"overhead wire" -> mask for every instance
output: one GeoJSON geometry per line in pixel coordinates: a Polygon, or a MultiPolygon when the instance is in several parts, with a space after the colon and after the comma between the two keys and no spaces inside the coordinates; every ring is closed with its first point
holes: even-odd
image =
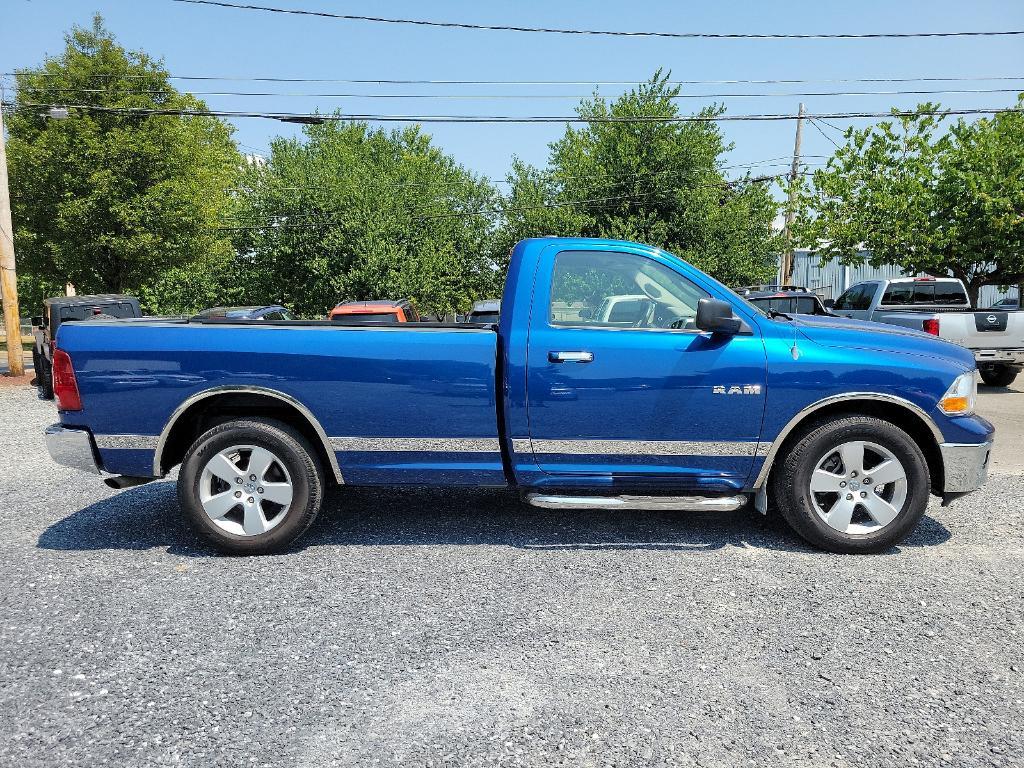
{"type": "MultiPolygon", "coordinates": [[[[178,75],[168,74],[166,79],[190,81],[255,82],[388,85],[484,85],[507,86],[559,86],[646,85],[646,81],[624,80],[478,80],[456,79],[397,79],[375,78],[370,79],[314,78],[224,75],[178,75]]],[[[671,79],[664,81],[668,85],[748,85],[830,83],[874,83],[1024,81],[1024,76],[992,76],[943,77],[931,76],[899,77],[832,78],[714,79],[671,79]]],[[[100,79],[152,79],[155,75],[96,73],[88,77],[100,79]]],[[[19,72],[2,72],[0,77],[14,77],[20,74],[29,74],[42,77],[62,77],[64,73],[58,73],[35,70],[23,70],[19,72]]]]}
{"type": "Polygon", "coordinates": [[[228,2],[221,0],[170,0],[178,3],[290,15],[325,18],[339,20],[454,29],[591,36],[638,38],[701,39],[726,40],[748,39],[755,40],[815,40],[836,39],[847,40],[880,39],[983,37],[1017,36],[1024,35],[1024,30],[1007,30],[911,32],[827,33],[738,33],[639,31],[583,29],[471,23],[347,14],[313,10],[228,2]]]}
{"type": "MultiPolygon", "coordinates": [[[[499,206],[490,206],[470,211],[450,211],[438,214],[422,215],[416,218],[416,222],[446,218],[522,212],[530,210],[547,209],[599,203],[625,199],[636,199],[666,192],[663,188],[646,192],[586,199],[563,201],[526,206],[505,207],[499,206]]],[[[335,225],[341,223],[336,219],[316,222],[302,222],[295,224],[290,224],[286,221],[267,224],[219,227],[213,228],[219,231],[259,231],[269,229],[305,229],[335,225]]],[[[693,185],[689,188],[698,187],[728,189],[740,183],[759,183],[785,177],[790,174],[776,174],[735,181],[724,181],[715,184],[693,185]]],[[[308,216],[311,214],[298,214],[295,218],[308,216]]]]}
{"type": "MultiPolygon", "coordinates": [[[[82,104],[50,104],[27,102],[16,104],[7,102],[3,105],[32,109],[47,109],[55,107],[92,112],[144,117],[160,115],[182,117],[213,117],[271,119],[289,123],[309,124],[352,121],[385,123],[394,122],[418,123],[515,124],[542,123],[623,123],[627,124],[660,123],[770,121],[798,120],[802,115],[790,113],[729,114],[671,116],[563,115],[541,115],[525,116],[503,115],[424,115],[408,114],[264,112],[258,111],[204,109],[202,110],[122,107],[82,104]]],[[[885,112],[853,111],[824,113],[802,116],[812,119],[857,119],[899,117],[909,117],[918,115],[955,116],[1024,112],[1023,107],[987,107],[977,108],[917,110],[913,109],[894,109],[885,112]]]]}
{"type": "MultiPolygon", "coordinates": [[[[355,93],[244,91],[208,91],[156,89],[134,90],[112,90],[108,88],[63,87],[55,88],[29,86],[17,88],[20,92],[96,94],[118,96],[147,95],[175,95],[179,93],[195,96],[236,97],[328,98],[375,99],[499,100],[581,100],[585,99],[618,97],[629,94],[450,94],[424,93],[355,93]]],[[[756,92],[736,93],[684,93],[669,95],[664,98],[675,100],[686,99],[824,97],[845,97],[907,95],[970,95],[1021,92],[1021,88],[992,88],[988,89],[944,89],[852,91],[806,91],[771,93],[756,92]]]]}

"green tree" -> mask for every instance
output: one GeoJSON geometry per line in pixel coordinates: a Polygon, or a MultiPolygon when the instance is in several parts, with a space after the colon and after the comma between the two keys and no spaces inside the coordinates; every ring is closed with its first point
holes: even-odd
{"type": "MultiPolygon", "coordinates": [[[[801,209],[794,232],[798,242],[817,251],[823,262],[836,258],[847,265],[867,261],[874,266],[894,263],[907,272],[956,277],[965,282],[973,305],[982,286],[1015,284],[1024,280],[1024,113],[1008,112],[970,122],[961,119],[942,132],[942,118],[927,113],[940,109],[937,104],[921,104],[915,114],[846,133],[846,142],[801,192],[801,209]]],[[[1024,96],[1017,104],[1024,109],[1024,96]]]]}
{"type": "Polygon", "coordinates": [[[218,230],[231,206],[229,189],[242,164],[227,124],[209,117],[125,114],[122,109],[201,110],[206,106],[196,98],[176,92],[163,65],[142,52],[128,52],[117,43],[97,15],[91,28],[72,28],[61,56],[46,59],[40,67],[17,72],[15,109],[8,119],[10,134],[8,148],[16,241],[21,267],[45,283],[75,285],[79,293],[137,291],[144,294],[151,310],[187,309],[175,283],[164,278],[174,269],[187,269],[196,276],[231,258],[230,236],[218,230]],[[45,105],[73,104],[65,121],[47,118],[45,105]]]}
{"type": "Polygon", "coordinates": [[[280,300],[305,316],[321,316],[341,300],[412,298],[422,311],[441,316],[468,309],[472,302],[493,292],[501,276],[487,254],[496,193],[489,184],[464,169],[433,145],[417,127],[398,131],[372,130],[364,123],[329,120],[306,127],[304,139],[275,139],[267,163],[253,163],[242,177],[236,244],[239,256],[234,270],[248,300],[280,300]]]}
{"type": "MultiPolygon", "coordinates": [[[[580,103],[576,112],[587,122],[580,128],[568,127],[563,137],[550,145],[548,168],[542,171],[517,161],[513,165],[501,228],[495,239],[495,254],[504,254],[520,238],[547,234],[604,237],[635,240],[665,248],[727,283],[752,283],[772,278],[781,243],[770,227],[779,207],[766,185],[748,177],[737,182],[726,182],[722,167],[725,154],[733,148],[724,139],[717,124],[707,120],[681,120],[676,99],[681,90],[668,84],[669,75],[659,71],[649,82],[609,103],[599,95],[580,103]],[[615,118],[650,118],[649,122],[616,122],[615,118]]],[[[724,107],[709,107],[694,117],[710,118],[724,113],[724,107]]]]}

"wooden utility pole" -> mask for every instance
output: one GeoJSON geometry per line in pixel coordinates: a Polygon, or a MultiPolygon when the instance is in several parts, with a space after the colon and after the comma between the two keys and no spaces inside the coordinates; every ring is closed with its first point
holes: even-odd
{"type": "Polygon", "coordinates": [[[782,285],[791,284],[793,275],[795,256],[795,249],[793,243],[792,228],[796,214],[796,183],[800,170],[800,159],[802,135],[802,127],[805,111],[805,105],[800,102],[796,128],[794,151],[790,177],[790,188],[785,220],[784,234],[786,251],[782,259],[780,274],[782,285]]]}
{"type": "Polygon", "coordinates": [[[16,276],[16,269],[10,194],[7,169],[2,107],[0,107],[0,291],[2,299],[4,322],[6,333],[8,362],[11,377],[24,375],[16,276]]]}

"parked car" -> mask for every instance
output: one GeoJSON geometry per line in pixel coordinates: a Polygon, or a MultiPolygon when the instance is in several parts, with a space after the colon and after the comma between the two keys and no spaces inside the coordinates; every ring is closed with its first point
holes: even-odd
{"type": "Polygon", "coordinates": [[[266,305],[264,306],[246,306],[214,307],[198,312],[197,317],[204,318],[239,320],[264,320],[268,321],[281,320],[295,320],[294,315],[286,307],[279,305],[266,305]]]}
{"type": "Polygon", "coordinates": [[[790,314],[832,315],[820,297],[806,288],[793,286],[787,286],[780,288],[762,288],[758,287],[746,288],[739,291],[742,296],[762,310],[790,314]]]}
{"type": "Polygon", "coordinates": [[[339,303],[330,313],[327,319],[338,324],[344,324],[385,323],[390,324],[416,322],[420,322],[420,317],[410,300],[356,301],[339,303]]]}
{"type": "Polygon", "coordinates": [[[877,552],[904,540],[922,518],[931,491],[948,502],[984,483],[993,439],[993,426],[975,414],[975,363],[970,351],[914,330],[812,315],[770,316],[687,263],[655,247],[601,239],[540,238],[523,241],[512,250],[498,327],[460,323],[345,326],[329,322],[234,324],[202,318],[78,323],[61,328],[54,365],[61,420],[45,433],[54,460],[100,475],[114,488],[146,482],[178,467],[178,497],[187,520],[215,546],[238,554],[284,550],[312,525],[328,482],[358,486],[425,485],[513,486],[535,507],[731,511],[749,502],[764,512],[771,498],[794,530],[814,545],[836,552],[877,552]],[[644,324],[624,328],[595,310],[630,284],[656,305],[644,324]],[[588,316],[562,317],[582,281],[594,289],[588,316]]]}
{"type": "Polygon", "coordinates": [[[835,314],[850,318],[887,323],[924,331],[968,348],[974,354],[983,382],[994,386],[1009,386],[1024,366],[1024,313],[989,310],[972,310],[966,289],[960,280],[949,278],[917,277],[867,281],[856,284],[841,295],[832,308],[835,314]]]}
{"type": "Polygon", "coordinates": [[[500,318],[501,299],[489,299],[475,302],[472,307],[469,313],[465,316],[464,321],[474,323],[497,323],[500,318]]]}
{"type": "Polygon", "coordinates": [[[44,299],[42,314],[31,318],[34,340],[32,355],[37,387],[44,399],[54,398],[52,369],[53,351],[53,342],[62,323],[118,318],[137,318],[142,316],[138,299],[130,296],[114,294],[63,296],[44,299]]]}

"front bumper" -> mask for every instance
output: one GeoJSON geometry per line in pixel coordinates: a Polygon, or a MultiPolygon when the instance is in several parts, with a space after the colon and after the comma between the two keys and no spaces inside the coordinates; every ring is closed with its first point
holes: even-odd
{"type": "Polygon", "coordinates": [[[1024,365],[1024,348],[1020,349],[980,349],[974,350],[975,361],[980,365],[997,363],[999,364],[1018,365],[1024,365]]]}
{"type": "Polygon", "coordinates": [[[944,480],[943,493],[948,494],[959,494],[969,492],[979,488],[986,482],[991,450],[994,443],[990,440],[980,444],[965,444],[943,443],[939,445],[944,467],[944,480]]]}
{"type": "Polygon", "coordinates": [[[97,458],[98,454],[91,435],[87,430],[65,427],[60,424],[53,424],[45,430],[45,440],[47,449],[54,461],[59,464],[93,474],[101,475],[102,471],[97,458]]]}

